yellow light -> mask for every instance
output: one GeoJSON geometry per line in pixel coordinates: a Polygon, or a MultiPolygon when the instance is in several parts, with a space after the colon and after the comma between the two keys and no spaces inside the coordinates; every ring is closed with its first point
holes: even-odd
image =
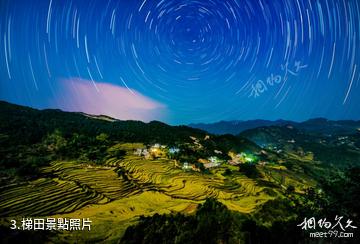
{"type": "Polygon", "coordinates": [[[253,161],[253,159],[249,157],[245,157],[245,159],[248,163],[249,162],[253,161]]]}

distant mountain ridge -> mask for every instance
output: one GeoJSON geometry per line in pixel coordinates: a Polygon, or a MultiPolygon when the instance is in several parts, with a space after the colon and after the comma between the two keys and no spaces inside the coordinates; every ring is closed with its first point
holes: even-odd
{"type": "Polygon", "coordinates": [[[225,151],[233,149],[239,151],[248,150],[257,151],[261,149],[254,143],[238,136],[229,135],[209,135],[206,131],[182,125],[176,126],[172,126],[159,121],[153,121],[146,123],[141,121],[127,120],[119,120],[103,115],[94,115],[78,112],[67,112],[56,109],[48,109],[40,110],[29,107],[13,104],[4,101],[0,101],[0,136],[7,137],[6,142],[15,145],[30,145],[40,142],[48,135],[52,133],[56,130],[60,131],[65,137],[70,137],[74,134],[80,134],[89,137],[95,137],[101,133],[109,134],[109,140],[124,142],[139,142],[147,144],[159,143],[169,145],[175,145],[181,143],[193,143],[193,138],[203,139],[208,136],[212,137],[207,141],[207,145],[212,148],[219,148],[225,151]]]}
{"type": "Polygon", "coordinates": [[[203,130],[213,134],[221,135],[222,134],[228,134],[237,135],[245,131],[261,127],[274,126],[292,126],[300,130],[325,134],[350,134],[360,130],[360,121],[350,120],[342,120],[336,121],[328,120],[324,118],[316,118],[301,122],[297,122],[285,120],[278,120],[274,121],[268,120],[253,120],[243,121],[239,120],[227,121],[223,121],[212,123],[203,123],[189,124],[190,127],[203,130]]]}
{"type": "Polygon", "coordinates": [[[210,133],[219,135],[222,134],[231,134],[235,135],[239,134],[244,131],[260,127],[271,126],[280,126],[293,123],[294,122],[283,120],[278,120],[274,121],[266,120],[252,120],[244,121],[238,120],[235,120],[231,121],[221,121],[213,123],[203,123],[189,124],[190,127],[204,130],[210,133]]]}

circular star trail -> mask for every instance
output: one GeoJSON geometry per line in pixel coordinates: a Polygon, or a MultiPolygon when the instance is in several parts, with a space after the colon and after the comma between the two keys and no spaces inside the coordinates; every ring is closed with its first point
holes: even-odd
{"type": "MultiPolygon", "coordinates": [[[[0,2],[1,21],[0,26],[0,71],[1,76],[0,99],[41,108],[46,107],[61,107],[61,103],[50,102],[65,100],[75,106],[83,94],[79,87],[87,86],[101,96],[109,96],[102,87],[106,84],[124,89],[133,96],[141,96],[166,108],[165,121],[174,124],[235,119],[282,119],[303,120],[314,117],[324,117],[332,119],[359,119],[360,109],[360,54],[359,50],[360,32],[360,3],[355,0],[312,1],[288,0],[267,1],[263,0],[188,0],[94,1],[27,1],[14,0],[0,2]],[[65,79],[67,86],[76,88],[73,94],[62,88],[65,79]],[[75,84],[80,79],[82,84],[75,84]]],[[[122,106],[121,98],[111,106],[117,107],[122,106]]]]}

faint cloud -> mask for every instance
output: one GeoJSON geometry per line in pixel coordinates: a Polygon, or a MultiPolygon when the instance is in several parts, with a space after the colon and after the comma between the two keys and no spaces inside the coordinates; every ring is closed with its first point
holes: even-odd
{"type": "Polygon", "coordinates": [[[101,82],[95,82],[91,80],[87,80],[78,78],[72,78],[68,79],[61,79],[56,93],[57,97],[52,105],[65,111],[80,112],[97,115],[106,115],[123,120],[139,120],[147,122],[153,120],[164,120],[167,113],[165,105],[141,94],[140,92],[113,84],[101,82]]]}

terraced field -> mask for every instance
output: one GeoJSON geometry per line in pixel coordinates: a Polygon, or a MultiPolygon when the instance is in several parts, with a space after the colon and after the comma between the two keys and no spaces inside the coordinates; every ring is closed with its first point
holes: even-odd
{"type": "Polygon", "coordinates": [[[93,222],[93,230],[85,236],[80,233],[57,233],[65,241],[92,240],[103,240],[114,241],[120,238],[127,226],[132,225],[140,215],[150,215],[158,213],[184,212],[188,213],[193,212],[198,204],[208,197],[215,197],[233,210],[247,213],[252,211],[259,205],[272,198],[266,194],[264,188],[257,185],[255,181],[244,176],[238,172],[234,172],[230,177],[225,177],[215,171],[224,170],[220,168],[209,174],[185,171],[175,167],[174,162],[167,159],[147,160],[133,154],[133,149],[142,146],[141,144],[120,144],[112,148],[112,150],[127,150],[127,155],[122,159],[110,158],[104,166],[97,166],[81,164],[74,162],[54,162],[48,167],[42,169],[44,177],[33,181],[10,185],[0,187],[0,215],[2,224],[8,225],[9,219],[24,217],[46,217],[91,218],[93,222]],[[117,174],[119,168],[125,173],[125,177],[117,174]]]}
{"type": "Polygon", "coordinates": [[[120,179],[114,171],[114,168],[106,167],[94,167],[83,165],[79,165],[74,162],[56,162],[49,167],[42,169],[46,177],[33,181],[16,185],[8,185],[0,188],[0,217],[7,216],[37,216],[70,212],[83,207],[89,204],[105,204],[113,200],[136,194],[140,192],[135,186],[120,179]]]}
{"type": "Polygon", "coordinates": [[[80,187],[76,183],[63,181],[56,179],[50,179],[44,178],[32,182],[27,185],[22,184],[17,186],[3,188],[1,192],[0,215],[1,217],[6,216],[16,216],[20,215],[31,216],[35,216],[47,214],[53,214],[59,212],[71,212],[84,206],[91,203],[102,203],[108,200],[102,195],[88,189],[80,187]]]}
{"type": "Polygon", "coordinates": [[[136,194],[141,190],[135,189],[135,185],[125,181],[118,177],[114,171],[114,167],[99,167],[87,165],[79,165],[73,162],[63,162],[61,163],[55,163],[50,167],[45,168],[42,172],[47,173],[54,174],[62,180],[70,182],[74,182],[81,187],[84,187],[92,190],[103,196],[109,201],[129,196],[129,195],[136,194]]]}
{"type": "Polygon", "coordinates": [[[228,201],[232,202],[229,207],[233,208],[237,205],[236,210],[244,212],[251,212],[256,205],[269,199],[269,196],[262,193],[263,188],[256,185],[256,182],[246,177],[239,174],[233,176],[229,179],[212,174],[206,174],[195,172],[186,172],[175,167],[173,162],[166,160],[158,160],[150,162],[139,157],[134,156],[130,156],[125,159],[112,164],[122,167],[127,173],[129,179],[139,185],[147,186],[149,190],[156,190],[175,199],[185,199],[195,201],[201,201],[208,197],[215,197],[227,204],[228,201]],[[252,197],[256,197],[257,202],[252,204],[247,201],[241,204],[241,200],[252,197]],[[237,201],[237,204],[232,203],[237,201]]]}

